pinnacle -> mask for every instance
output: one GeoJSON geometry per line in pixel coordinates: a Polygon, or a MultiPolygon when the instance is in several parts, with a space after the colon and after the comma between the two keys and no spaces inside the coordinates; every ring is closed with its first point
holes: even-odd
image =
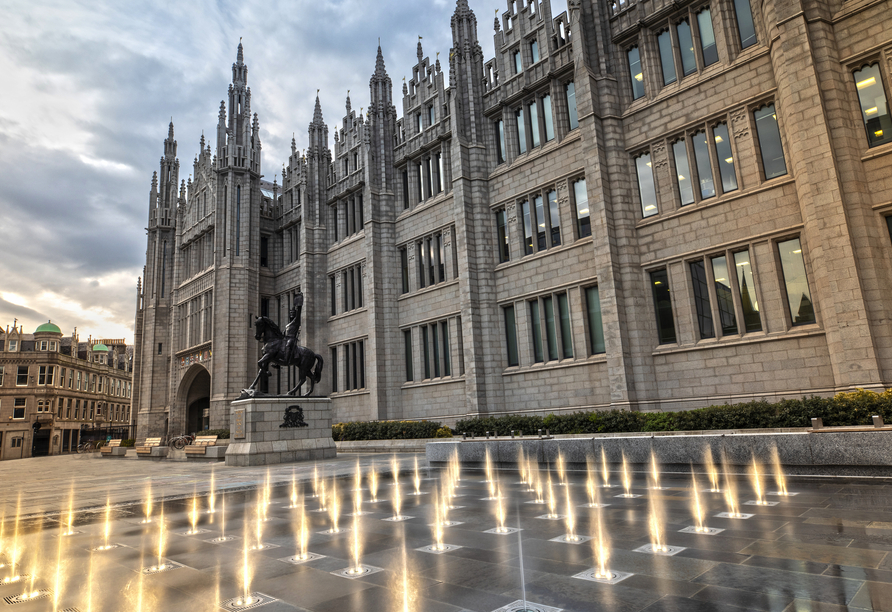
{"type": "Polygon", "coordinates": [[[322,123],[323,119],[320,101],[319,98],[318,91],[317,89],[317,94],[315,102],[315,107],[314,112],[313,123],[322,123]]]}
{"type": "Polygon", "coordinates": [[[244,64],[243,47],[241,40],[242,40],[240,37],[240,41],[238,46],[237,55],[237,63],[240,64],[244,64]]]}
{"type": "Polygon", "coordinates": [[[382,77],[382,78],[387,76],[383,54],[381,46],[379,45],[377,51],[375,74],[376,77],[382,77]]]}
{"type": "Polygon", "coordinates": [[[171,121],[169,125],[169,131],[168,138],[173,141],[174,135],[174,127],[173,122],[171,117],[171,121]]]}

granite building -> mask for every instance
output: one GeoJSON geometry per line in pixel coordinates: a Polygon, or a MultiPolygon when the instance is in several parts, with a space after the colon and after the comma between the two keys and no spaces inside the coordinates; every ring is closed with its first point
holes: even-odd
{"type": "MultiPolygon", "coordinates": [[[[226,100],[221,103],[215,143],[200,142],[189,182],[181,181],[172,124],[150,194],[146,270],[137,295],[135,384],[141,436],[228,426],[229,404],[253,378],[259,353],[252,320],[262,313],[284,327],[290,302],[298,288],[307,296],[301,341],[326,360],[320,391],[332,395],[335,420],[433,418],[449,423],[467,415],[600,409],[661,410],[892,386],[892,127],[888,104],[892,71],[892,6],[889,1],[570,0],[568,12],[555,16],[548,1],[512,0],[494,22],[495,58],[484,59],[476,19],[466,0],[458,0],[451,21],[453,44],[444,62],[427,58],[420,47],[397,106],[380,47],[373,67],[366,112],[356,113],[349,99],[331,140],[318,100],[305,142],[293,146],[280,177],[262,179],[259,116],[252,113],[247,67],[240,44],[226,100]]],[[[294,372],[284,367],[269,382],[271,392],[283,392],[294,384],[294,372]]]]}

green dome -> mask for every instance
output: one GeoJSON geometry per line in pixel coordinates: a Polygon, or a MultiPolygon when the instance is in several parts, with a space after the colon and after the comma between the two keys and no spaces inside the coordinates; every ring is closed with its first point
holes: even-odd
{"type": "Polygon", "coordinates": [[[105,345],[101,343],[100,343],[93,346],[92,349],[93,352],[108,352],[109,348],[105,345]]]}
{"type": "Polygon", "coordinates": [[[41,325],[36,329],[35,333],[55,333],[62,334],[61,329],[57,326],[48,321],[47,323],[41,325]]]}

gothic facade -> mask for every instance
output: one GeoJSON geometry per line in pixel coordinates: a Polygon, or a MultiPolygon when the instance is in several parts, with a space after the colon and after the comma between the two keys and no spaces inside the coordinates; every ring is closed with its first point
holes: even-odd
{"type": "MultiPolygon", "coordinates": [[[[227,98],[221,103],[215,144],[201,139],[189,182],[181,181],[172,123],[150,194],[146,269],[137,295],[135,384],[141,437],[228,426],[229,404],[254,377],[259,354],[252,319],[266,314],[284,328],[291,299],[299,288],[307,297],[300,343],[323,355],[326,367],[317,392],[332,395],[335,421],[432,418],[449,423],[468,415],[601,409],[668,410],[892,385],[892,243],[892,126],[888,107],[892,71],[892,11],[889,0],[751,0],[570,0],[568,12],[553,16],[549,0],[512,0],[494,22],[495,57],[486,62],[478,41],[478,23],[466,0],[458,0],[451,22],[453,44],[445,63],[427,58],[420,47],[397,109],[380,47],[369,85],[367,113],[347,108],[331,139],[318,100],[303,153],[295,141],[280,177],[263,180],[259,119],[252,111],[247,68],[240,43],[227,98]]],[[[270,392],[283,392],[294,384],[294,372],[282,367],[269,381],[270,392]]]]}

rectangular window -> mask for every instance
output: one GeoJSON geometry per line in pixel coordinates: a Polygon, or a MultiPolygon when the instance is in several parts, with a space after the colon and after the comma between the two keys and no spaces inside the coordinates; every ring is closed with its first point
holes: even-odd
{"type": "Polygon", "coordinates": [[[18,348],[18,340],[9,340],[9,351],[12,352],[16,352],[18,348]]]}
{"type": "Polygon", "coordinates": [[[423,178],[424,174],[423,169],[423,164],[419,162],[416,164],[417,176],[417,198],[420,203],[424,200],[423,187],[423,178]]]}
{"type": "Polygon", "coordinates": [[[727,260],[725,256],[720,256],[711,258],[711,262],[713,273],[713,278],[717,301],[717,307],[722,335],[732,335],[738,333],[730,274],[727,264],[727,260]]]}
{"type": "Polygon", "coordinates": [[[745,49],[757,43],[755,27],[750,2],[749,0],[734,0],[734,7],[737,20],[737,25],[741,43],[741,49],[745,49]]]}
{"type": "Polygon", "coordinates": [[[554,139],[554,129],[553,114],[550,95],[544,95],[542,99],[543,116],[545,132],[545,141],[548,142],[554,139]]]}
{"type": "Polygon", "coordinates": [[[504,163],[506,160],[507,156],[504,131],[504,120],[498,120],[495,126],[496,136],[498,145],[497,149],[498,155],[497,160],[499,164],[504,163]]]}
{"type": "Polygon", "coordinates": [[[17,373],[16,386],[28,386],[29,370],[28,366],[18,366],[17,373]]]}
{"type": "MultiPolygon", "coordinates": [[[[0,387],[4,386],[3,385],[4,379],[4,366],[0,364],[0,387]]],[[[63,379],[64,377],[64,372],[65,370],[63,368],[63,379]]]]}
{"type": "MultiPolygon", "coordinates": [[[[657,39],[662,70],[663,84],[666,85],[676,82],[677,78],[672,47],[671,34],[669,30],[665,30],[658,35],[657,39]]],[[[682,22],[678,27],[683,24],[686,26],[686,22],[682,22]]],[[[688,26],[688,33],[690,36],[690,29],[688,26]]]]}
{"type": "Polygon", "coordinates": [[[577,229],[579,239],[592,235],[590,213],[590,209],[588,201],[586,183],[585,179],[581,179],[573,183],[574,196],[576,208],[577,229]]]}
{"type": "Polygon", "coordinates": [[[544,198],[540,195],[534,196],[534,203],[535,225],[537,249],[539,251],[545,250],[547,247],[547,233],[546,220],[544,206],[544,198]]]}
{"type": "Polygon", "coordinates": [[[331,355],[331,385],[332,393],[338,392],[338,352],[337,347],[333,347],[330,349],[331,355]]]}
{"type": "Polygon", "coordinates": [[[358,344],[359,348],[359,388],[365,388],[365,364],[364,345],[364,341],[360,341],[358,344]]]}
{"type": "Polygon", "coordinates": [[[530,122],[530,128],[532,144],[533,148],[540,146],[540,139],[539,122],[537,106],[537,102],[534,101],[528,106],[530,122]]]}
{"type": "Polygon", "coordinates": [[[560,220],[557,196],[555,190],[552,190],[547,193],[548,201],[549,213],[551,246],[558,246],[561,244],[560,229],[560,220]]]}
{"type": "Polygon", "coordinates": [[[424,365],[424,379],[431,379],[431,369],[429,349],[428,328],[426,325],[421,327],[422,339],[422,345],[424,365]]]}
{"type": "Polygon", "coordinates": [[[416,113],[416,121],[417,133],[421,133],[423,130],[423,124],[422,115],[419,111],[419,113],[416,113]]]}
{"type": "Polygon", "coordinates": [[[423,289],[426,285],[426,278],[424,264],[424,260],[425,250],[423,241],[418,241],[416,245],[417,273],[419,288],[423,289]]]}
{"type": "Polygon", "coordinates": [[[707,339],[715,337],[708,287],[704,260],[699,260],[690,263],[695,306],[698,320],[698,327],[700,339],[707,339]]]}
{"type": "Polygon", "coordinates": [[[573,352],[571,326],[568,299],[566,292],[557,295],[560,324],[561,340],[561,346],[562,358],[572,358],[574,354],[573,352]]]}
{"type": "Polygon", "coordinates": [[[630,71],[633,100],[637,100],[645,95],[645,90],[644,86],[642,69],[638,47],[633,47],[627,51],[628,62],[630,71]]]}
{"type": "Polygon", "coordinates": [[[408,260],[407,247],[402,247],[400,250],[401,274],[401,279],[402,283],[400,292],[404,294],[409,292],[409,277],[408,260]]]}
{"type": "Polygon", "coordinates": [[[653,177],[651,160],[649,154],[643,154],[635,159],[640,198],[643,217],[648,217],[658,213],[656,195],[656,191],[653,177]]]}
{"type": "Polygon", "coordinates": [[[330,312],[330,316],[335,316],[337,313],[337,301],[336,284],[336,280],[334,276],[330,276],[330,299],[331,305],[330,312]]]}
{"type": "Polygon", "coordinates": [[[26,398],[15,398],[14,401],[13,415],[13,419],[25,419],[26,398]]]}
{"type": "Polygon", "coordinates": [[[521,154],[525,153],[527,149],[525,124],[523,108],[516,110],[515,114],[517,129],[517,133],[519,152],[521,154]]]}
{"type": "Polygon", "coordinates": [[[892,141],[892,119],[889,112],[887,100],[883,85],[879,63],[874,63],[853,73],[857,91],[864,124],[867,132],[869,147],[881,145],[892,141]]]}
{"type": "Polygon", "coordinates": [[[431,197],[433,195],[432,188],[432,165],[431,158],[427,157],[424,161],[425,171],[424,171],[426,194],[427,197],[431,197]]]}
{"type": "Polygon", "coordinates": [[[816,319],[807,279],[800,239],[797,238],[778,243],[778,246],[788,302],[793,325],[801,325],[815,323],[816,319]]]}
{"type": "Polygon", "coordinates": [[[606,353],[603,329],[602,315],[599,297],[599,289],[596,285],[595,287],[590,287],[585,289],[588,324],[589,347],[591,355],[606,353]]]}
{"type": "Polygon", "coordinates": [[[701,55],[704,67],[714,64],[718,61],[718,56],[715,37],[709,8],[705,8],[697,13],[697,24],[699,32],[701,51],[701,55]]]}
{"type": "Polygon", "coordinates": [[[435,260],[435,243],[433,238],[426,238],[428,272],[430,285],[434,285],[437,282],[435,274],[436,269],[435,260]]]}
{"type": "Polygon", "coordinates": [[[518,74],[522,71],[522,67],[521,54],[519,50],[513,51],[513,60],[514,74],[518,74]]]}
{"type": "Polygon", "coordinates": [[[404,210],[408,209],[410,205],[409,198],[409,184],[408,171],[405,169],[402,173],[403,185],[403,206],[404,210]]]}
{"type": "Polygon", "coordinates": [[[676,24],[676,31],[678,38],[682,67],[683,75],[687,76],[694,73],[697,69],[694,49],[694,45],[691,27],[687,19],[685,19],[676,24]]]}
{"type": "Polygon", "coordinates": [[[404,353],[405,365],[406,381],[410,382],[414,380],[413,365],[413,358],[412,343],[411,330],[403,330],[404,342],[404,353]]]}
{"type": "Polygon", "coordinates": [[[675,163],[681,205],[691,204],[695,201],[691,179],[691,174],[687,154],[686,143],[683,139],[673,143],[672,147],[675,163]]]}
{"type": "Polygon", "coordinates": [[[558,355],[556,326],[553,299],[550,295],[542,298],[546,330],[546,334],[548,357],[549,361],[558,360],[558,355]]]}
{"type": "Polygon", "coordinates": [[[539,53],[539,49],[537,40],[531,40],[530,45],[532,63],[538,62],[540,58],[539,53]]]}
{"type": "Polygon", "coordinates": [[[442,344],[443,356],[443,376],[451,376],[451,361],[449,337],[448,326],[448,322],[443,320],[440,324],[440,332],[442,344]]]}
{"type": "Polygon", "coordinates": [[[347,270],[344,270],[341,274],[342,296],[342,312],[347,312],[351,310],[349,303],[350,286],[348,283],[348,279],[347,270]]]}
{"type": "Polygon", "coordinates": [[[754,116],[759,147],[766,180],[786,175],[787,171],[779,129],[774,104],[759,109],[754,112],[754,116]]]}
{"type": "Polygon", "coordinates": [[[521,212],[523,221],[524,233],[524,250],[525,254],[529,254],[533,253],[533,236],[531,214],[530,206],[528,200],[524,200],[521,204],[521,212]]]}
{"type": "Polygon", "coordinates": [[[503,263],[509,261],[510,257],[507,228],[507,217],[505,209],[501,209],[496,212],[497,241],[499,256],[499,263],[503,263]]]}
{"type": "Polygon", "coordinates": [[[435,109],[436,108],[432,105],[428,107],[429,123],[430,125],[434,125],[436,121],[435,109]]]}
{"type": "Polygon", "coordinates": [[[713,133],[722,184],[723,194],[737,190],[738,186],[734,165],[734,161],[729,134],[726,123],[720,123],[713,128],[713,133]]]}
{"type": "Polygon", "coordinates": [[[716,195],[709,155],[707,138],[705,131],[700,131],[693,135],[693,142],[695,158],[700,186],[701,199],[708,199],[716,195]]]}
{"type": "Polygon", "coordinates": [[[544,362],[541,332],[541,323],[539,313],[539,305],[538,300],[531,300],[529,304],[531,338],[533,347],[534,357],[534,362],[539,363],[544,362]]]}
{"type": "Polygon", "coordinates": [[[667,271],[664,269],[651,272],[650,274],[657,326],[659,344],[666,344],[677,342],[676,336],[667,271]]]}
{"type": "Polygon", "coordinates": [[[268,237],[261,236],[260,241],[260,267],[268,267],[269,247],[269,242],[268,237]]]}
{"type": "Polygon", "coordinates": [[[567,99],[569,122],[569,129],[572,130],[578,127],[578,119],[576,98],[575,89],[575,83],[571,81],[565,85],[566,101],[567,99]]]}
{"type": "Polygon", "coordinates": [[[338,243],[339,237],[339,207],[336,203],[332,208],[332,219],[334,234],[334,241],[338,243]]]}
{"type": "Polygon", "coordinates": [[[508,366],[511,367],[519,365],[518,349],[517,344],[515,314],[513,304],[503,308],[505,324],[507,354],[508,366]]]}
{"type": "Polygon", "coordinates": [[[439,338],[437,326],[438,325],[434,324],[430,327],[430,331],[432,343],[432,349],[431,353],[432,357],[434,378],[440,378],[440,366],[439,343],[439,338]]]}
{"type": "Polygon", "coordinates": [[[441,153],[436,153],[434,157],[434,165],[436,169],[437,174],[435,184],[437,193],[442,193],[444,188],[443,186],[444,182],[443,169],[443,162],[441,153]]]}
{"type": "Polygon", "coordinates": [[[756,332],[762,330],[758,301],[755,290],[754,275],[748,250],[734,253],[735,268],[745,328],[745,332],[756,332]]]}

